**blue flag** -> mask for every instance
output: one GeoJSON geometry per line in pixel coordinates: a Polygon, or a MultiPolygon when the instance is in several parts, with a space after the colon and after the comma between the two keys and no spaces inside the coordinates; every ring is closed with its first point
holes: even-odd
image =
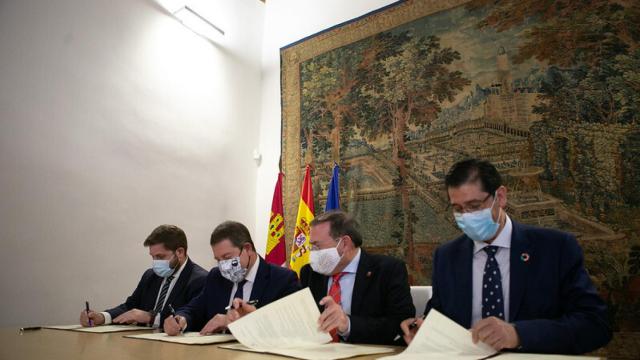
{"type": "Polygon", "coordinates": [[[328,194],[327,201],[325,208],[325,212],[331,210],[340,209],[339,188],[339,173],[340,169],[336,162],[334,163],[333,174],[330,182],[328,194]]]}

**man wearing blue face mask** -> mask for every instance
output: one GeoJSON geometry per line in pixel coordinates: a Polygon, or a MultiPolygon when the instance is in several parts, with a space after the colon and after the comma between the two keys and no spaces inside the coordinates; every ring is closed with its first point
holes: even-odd
{"type": "Polygon", "coordinates": [[[164,321],[164,331],[170,335],[176,335],[185,330],[198,331],[204,335],[226,330],[227,324],[242,315],[297,291],[300,287],[295,273],[288,269],[269,264],[257,254],[248,229],[240,222],[226,221],[216,227],[211,236],[210,242],[215,259],[219,264],[209,272],[203,291],[187,305],[179,309],[175,317],[171,316],[164,321]]]}
{"type": "Polygon", "coordinates": [[[187,253],[187,241],[185,233],[178,226],[168,225],[162,225],[154,229],[144,242],[144,246],[149,248],[149,253],[153,259],[152,268],[147,270],[143,275],[133,294],[126,299],[125,303],[103,312],[88,311],[82,310],[80,319],[82,326],[90,326],[114,323],[127,324],[148,324],[159,327],[169,313],[168,308],[169,303],[174,307],[183,306],[200,293],[204,285],[207,272],[188,258],[187,253]]]}
{"type": "MultiPolygon", "coordinates": [[[[597,293],[583,265],[582,252],[574,236],[560,231],[529,226],[511,220],[504,209],[507,203],[507,191],[496,168],[490,162],[471,159],[454,164],[444,180],[456,223],[465,235],[439,247],[434,253],[432,278],[433,294],[426,307],[425,314],[434,308],[466,328],[470,328],[473,342],[482,341],[498,350],[507,349],[527,352],[579,354],[591,351],[607,344],[611,337],[606,306],[597,293]]],[[[411,341],[423,320],[410,318],[401,324],[407,344],[411,341]],[[414,323],[419,326],[411,328],[414,323]]]]}

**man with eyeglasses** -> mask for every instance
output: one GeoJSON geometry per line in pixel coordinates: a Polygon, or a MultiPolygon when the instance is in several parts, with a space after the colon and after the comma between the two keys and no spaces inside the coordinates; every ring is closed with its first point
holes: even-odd
{"type": "MultiPolygon", "coordinates": [[[[496,168],[487,161],[471,159],[455,163],[446,176],[445,183],[456,223],[465,234],[437,248],[434,254],[432,279],[433,295],[426,307],[425,315],[433,308],[471,331],[473,342],[483,341],[497,350],[508,349],[526,352],[580,354],[594,350],[607,344],[611,338],[606,306],[597,293],[583,265],[582,251],[573,235],[555,230],[529,226],[512,221],[504,209],[507,203],[507,191],[496,168]]],[[[401,325],[406,343],[410,343],[422,322],[422,318],[408,318],[401,325]]]]}
{"type": "Polygon", "coordinates": [[[370,254],[361,248],[363,241],[355,220],[344,212],[336,210],[325,213],[315,218],[310,224],[310,242],[312,246],[310,254],[310,263],[301,269],[300,282],[303,287],[309,287],[322,312],[318,322],[318,328],[331,334],[334,341],[375,344],[394,344],[396,336],[400,331],[399,325],[402,320],[416,314],[411,297],[406,266],[402,261],[389,256],[370,254]]]}

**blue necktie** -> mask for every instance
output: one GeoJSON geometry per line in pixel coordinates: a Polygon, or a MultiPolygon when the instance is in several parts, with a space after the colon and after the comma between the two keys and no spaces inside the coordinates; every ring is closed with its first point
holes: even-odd
{"type": "Polygon", "coordinates": [[[501,275],[497,260],[496,260],[495,256],[498,250],[498,246],[488,246],[483,249],[487,253],[487,258],[484,270],[483,278],[482,299],[482,318],[494,316],[504,320],[504,306],[502,286],[501,275]]]}
{"type": "Polygon", "coordinates": [[[232,300],[236,298],[240,298],[242,301],[243,297],[243,288],[245,284],[248,281],[245,279],[238,283],[237,289],[234,295],[232,300]]]}

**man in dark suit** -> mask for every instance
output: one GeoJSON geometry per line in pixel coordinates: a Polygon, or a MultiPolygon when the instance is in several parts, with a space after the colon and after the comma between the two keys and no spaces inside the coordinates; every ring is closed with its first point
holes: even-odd
{"type": "MultiPolygon", "coordinates": [[[[511,220],[504,210],[507,203],[507,189],[502,185],[500,175],[494,166],[486,161],[471,159],[455,164],[445,178],[449,199],[457,223],[464,235],[436,249],[433,260],[433,295],[427,306],[425,314],[434,308],[471,331],[473,342],[483,341],[497,350],[510,349],[527,352],[578,354],[591,351],[607,344],[611,337],[606,306],[598,295],[583,265],[583,254],[574,236],[563,232],[524,225],[511,220]]],[[[422,323],[422,319],[407,319],[401,324],[408,344],[418,329],[409,330],[409,325],[415,321],[418,326],[422,323]]]]}
{"type": "Polygon", "coordinates": [[[157,327],[161,325],[168,313],[168,305],[175,307],[183,306],[200,293],[203,287],[207,272],[188,258],[187,253],[187,241],[185,233],[175,225],[162,225],[154,229],[144,242],[144,246],[149,248],[149,253],[153,260],[153,267],[145,272],[133,293],[123,304],[103,312],[82,311],[80,317],[81,324],[85,326],[115,323],[122,324],[148,324],[157,327]]]}
{"type": "Polygon", "coordinates": [[[214,256],[218,263],[218,267],[213,268],[209,273],[202,293],[185,306],[179,309],[176,317],[169,317],[165,320],[164,327],[165,332],[170,335],[178,335],[182,330],[200,331],[203,335],[225,330],[230,321],[237,318],[238,313],[243,314],[265,305],[297,291],[300,287],[295,273],[288,269],[269,264],[257,254],[248,229],[242,223],[227,221],[216,227],[211,236],[211,244],[214,256]],[[227,314],[226,306],[232,306],[236,317],[232,318],[227,314]],[[255,306],[249,304],[250,301],[257,301],[255,306]]]}
{"type": "Polygon", "coordinates": [[[400,330],[399,325],[402,320],[416,313],[411,297],[406,266],[402,261],[388,256],[369,254],[361,249],[362,237],[358,230],[356,221],[342,211],[332,211],[320,215],[311,222],[310,239],[311,246],[310,263],[302,268],[300,276],[302,287],[309,287],[322,312],[318,322],[321,329],[331,333],[335,341],[344,341],[353,343],[392,344],[400,330]]]}

